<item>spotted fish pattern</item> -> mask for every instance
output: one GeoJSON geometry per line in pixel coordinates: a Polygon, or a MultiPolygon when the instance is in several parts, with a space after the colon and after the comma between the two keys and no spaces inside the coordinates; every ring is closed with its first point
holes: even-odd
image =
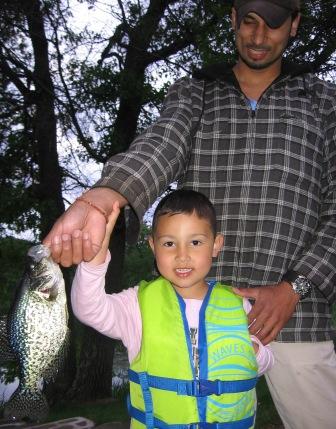
{"type": "Polygon", "coordinates": [[[53,381],[64,363],[69,341],[68,314],[65,288],[62,273],[58,265],[52,259],[48,248],[40,244],[32,247],[28,250],[26,266],[23,276],[18,286],[13,304],[6,320],[2,318],[0,324],[0,345],[4,345],[0,350],[0,362],[11,358],[10,353],[19,363],[19,386],[5,405],[4,412],[4,417],[13,420],[43,421],[47,417],[49,410],[48,404],[43,392],[43,385],[48,382],[53,381]]]}

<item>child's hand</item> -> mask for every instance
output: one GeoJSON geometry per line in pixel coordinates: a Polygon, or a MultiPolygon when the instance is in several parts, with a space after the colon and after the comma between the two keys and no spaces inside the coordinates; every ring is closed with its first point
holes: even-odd
{"type": "MultiPolygon", "coordinates": [[[[106,226],[106,230],[104,239],[101,248],[95,257],[90,261],[90,265],[99,265],[103,263],[104,263],[108,249],[109,244],[111,235],[113,231],[115,224],[120,212],[119,203],[116,201],[113,205],[112,211],[110,215],[109,214],[108,222],[106,226]]],[[[89,236],[88,239],[89,241],[89,236]]]]}

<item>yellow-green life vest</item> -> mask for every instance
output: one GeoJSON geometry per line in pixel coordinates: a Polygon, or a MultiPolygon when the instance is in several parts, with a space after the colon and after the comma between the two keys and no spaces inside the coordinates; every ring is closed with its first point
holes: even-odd
{"type": "Polygon", "coordinates": [[[253,429],[256,404],[255,386],[257,379],[257,364],[247,325],[247,317],[240,297],[234,294],[229,286],[224,286],[218,283],[210,285],[200,310],[198,331],[199,365],[199,377],[196,378],[191,349],[191,342],[184,301],[175,291],[170,282],[161,277],[151,282],[141,282],[138,292],[138,297],[142,320],[142,339],[140,352],[131,364],[129,372],[130,390],[129,411],[132,418],[132,429],[154,428],[165,429],[253,429]]]}

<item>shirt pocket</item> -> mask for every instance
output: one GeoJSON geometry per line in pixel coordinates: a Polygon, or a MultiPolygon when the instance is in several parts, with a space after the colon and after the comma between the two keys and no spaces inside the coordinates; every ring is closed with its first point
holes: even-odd
{"type": "Polygon", "coordinates": [[[317,186],[321,179],[323,160],[323,149],[324,137],[322,128],[316,120],[312,117],[307,117],[301,118],[292,114],[283,113],[277,122],[274,127],[274,137],[271,150],[278,155],[279,164],[283,171],[314,182],[317,186]]]}
{"type": "Polygon", "coordinates": [[[194,141],[192,147],[192,161],[193,165],[208,171],[212,171],[212,175],[217,170],[221,171],[220,175],[222,180],[228,170],[235,169],[240,169],[246,162],[245,156],[248,151],[246,143],[246,139],[242,137],[241,133],[237,132],[235,124],[228,119],[223,119],[215,123],[203,123],[199,129],[195,134],[194,141]]]}

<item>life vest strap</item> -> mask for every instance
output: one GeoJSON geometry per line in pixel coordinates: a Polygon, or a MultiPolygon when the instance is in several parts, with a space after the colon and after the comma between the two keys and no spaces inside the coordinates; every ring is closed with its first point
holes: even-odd
{"type": "MultiPolygon", "coordinates": [[[[254,423],[255,417],[255,413],[251,416],[237,421],[230,422],[216,423],[212,423],[200,422],[188,424],[170,424],[166,423],[159,419],[154,417],[153,421],[155,429],[248,429],[252,427],[254,423]]],[[[136,420],[145,425],[146,425],[146,416],[145,412],[138,409],[132,406],[129,401],[128,406],[128,410],[131,417],[136,420]]]]}
{"type": "Polygon", "coordinates": [[[129,380],[140,385],[140,379],[145,373],[147,381],[149,387],[154,388],[176,392],[179,395],[184,395],[198,397],[213,395],[219,395],[231,393],[236,393],[248,391],[255,388],[258,378],[256,377],[251,379],[230,381],[214,380],[183,380],[150,375],[145,372],[138,373],[130,369],[129,370],[129,380]]]}
{"type": "Polygon", "coordinates": [[[142,372],[138,374],[139,378],[139,384],[141,385],[144,401],[145,407],[145,411],[144,415],[145,419],[145,424],[147,429],[154,429],[154,420],[153,407],[152,396],[149,387],[150,387],[148,383],[148,378],[145,372],[142,372]]]}

